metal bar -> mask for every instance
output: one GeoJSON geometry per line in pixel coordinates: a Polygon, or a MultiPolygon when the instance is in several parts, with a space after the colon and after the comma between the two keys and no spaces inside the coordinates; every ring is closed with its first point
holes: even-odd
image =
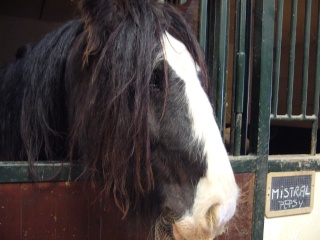
{"type": "Polygon", "coordinates": [[[318,27],[317,32],[318,30],[317,41],[317,45],[316,64],[316,72],[314,90],[314,99],[313,103],[314,107],[313,113],[317,118],[314,122],[312,128],[311,150],[312,155],[316,154],[317,139],[318,127],[318,122],[319,106],[319,102],[320,82],[320,34],[320,4],[318,4],[318,27]]]}
{"type": "Polygon", "coordinates": [[[315,156],[305,155],[279,155],[275,156],[269,156],[269,162],[268,171],[271,172],[276,172],[295,171],[306,171],[311,170],[320,171],[320,157],[319,155],[315,156]]]}
{"type": "Polygon", "coordinates": [[[292,8],[291,19],[290,40],[290,45],[289,66],[289,74],[288,78],[287,95],[287,113],[289,116],[292,115],[292,106],[293,94],[294,74],[295,57],[296,37],[297,17],[297,10],[298,0],[292,0],[292,8]]]}
{"type": "Polygon", "coordinates": [[[256,165],[258,157],[256,156],[251,155],[247,155],[245,156],[229,156],[230,161],[234,172],[237,173],[252,173],[256,171],[257,167],[257,165],[256,165]]]}
{"type": "Polygon", "coordinates": [[[273,83],[272,100],[272,111],[271,109],[272,114],[276,116],[277,115],[278,107],[278,99],[279,89],[280,69],[281,52],[282,40],[282,34],[283,18],[284,0],[278,0],[277,20],[276,39],[276,45],[274,69],[273,83]]]}
{"type": "Polygon", "coordinates": [[[258,155],[255,188],[252,239],[257,240],[263,240],[264,220],[266,185],[268,166],[269,140],[270,132],[271,96],[272,85],[273,65],[274,27],[274,20],[275,2],[268,0],[255,0],[254,26],[253,49],[253,67],[252,78],[255,79],[252,83],[252,92],[251,133],[250,140],[251,153],[258,155]]]}
{"type": "Polygon", "coordinates": [[[212,79],[212,84],[210,84],[210,89],[209,93],[213,104],[215,103],[215,87],[216,81],[215,74],[217,66],[216,61],[216,57],[214,53],[216,41],[215,42],[216,33],[215,28],[216,16],[215,12],[216,12],[215,8],[215,4],[211,1],[209,1],[208,4],[208,10],[207,33],[206,51],[205,54],[206,62],[208,66],[208,69],[209,75],[212,79]]]}
{"type": "MultiPolygon", "coordinates": [[[[225,95],[224,109],[224,113],[223,117],[224,117],[223,125],[223,129],[225,130],[226,122],[226,116],[227,94],[227,88],[228,70],[228,64],[229,46],[229,38],[230,20],[230,0],[226,0],[226,5],[227,11],[226,9],[227,21],[227,26],[226,24],[227,34],[226,39],[227,43],[226,56],[225,61],[226,67],[225,72],[226,70],[226,79],[224,87],[225,95]]],[[[224,136],[223,134],[222,136],[224,136]]],[[[223,133],[224,135],[224,132],[223,133]]]]}
{"type": "Polygon", "coordinates": [[[234,66],[233,89],[233,97],[232,104],[233,108],[232,121],[233,130],[232,128],[232,151],[234,156],[239,156],[241,152],[242,143],[242,129],[243,125],[242,121],[243,117],[242,115],[244,108],[244,93],[245,81],[246,59],[246,20],[247,0],[240,0],[236,2],[235,31],[234,66]]]}
{"type": "Polygon", "coordinates": [[[235,156],[239,156],[241,151],[241,135],[242,117],[242,113],[237,113],[236,116],[235,126],[234,129],[233,134],[234,132],[233,149],[233,155],[235,156]]]}
{"type": "Polygon", "coordinates": [[[318,117],[315,115],[307,116],[301,115],[303,114],[299,115],[290,115],[292,116],[286,115],[280,115],[274,116],[272,113],[270,117],[272,121],[273,120],[278,120],[283,121],[281,120],[288,121],[313,121],[317,120],[318,117]]]}
{"type": "MultiPolygon", "coordinates": [[[[269,165],[269,172],[288,171],[313,170],[320,171],[320,155],[313,156],[307,155],[286,155],[276,156],[272,155],[268,157],[269,165]]],[[[15,162],[0,162],[0,183],[30,183],[35,182],[29,175],[27,162],[13,161],[15,162]]],[[[82,165],[73,165],[71,177],[69,175],[70,165],[69,163],[43,162],[38,162],[36,166],[37,171],[43,173],[43,177],[51,177],[57,170],[62,169],[60,175],[55,179],[49,182],[56,182],[73,181],[81,175],[82,165]]],[[[230,156],[230,162],[235,173],[240,173],[255,172],[258,165],[256,165],[258,158],[257,156],[247,155],[249,156],[230,156]]]]}
{"type": "Polygon", "coordinates": [[[242,0],[241,3],[240,9],[239,34],[238,33],[239,48],[236,57],[237,64],[236,73],[236,81],[236,94],[235,96],[236,100],[235,109],[236,113],[242,113],[243,111],[244,86],[245,65],[246,65],[245,43],[246,37],[245,39],[246,30],[245,26],[246,22],[246,0],[242,0]]]}
{"type": "Polygon", "coordinates": [[[220,89],[217,93],[216,114],[218,126],[221,132],[224,127],[225,112],[226,98],[227,66],[228,39],[228,11],[229,1],[224,0],[222,1],[217,1],[218,7],[215,9],[219,9],[219,14],[218,18],[219,23],[218,32],[218,40],[219,44],[217,47],[216,51],[218,55],[218,59],[217,78],[217,89],[220,89]]]}
{"type": "Polygon", "coordinates": [[[245,39],[246,28],[246,24],[245,26],[246,20],[246,13],[247,7],[246,9],[247,1],[248,0],[241,0],[240,11],[240,26],[239,31],[240,29],[239,41],[240,53],[244,52],[245,50],[245,44],[246,38],[245,39]]]}
{"type": "Polygon", "coordinates": [[[246,27],[245,32],[246,30],[245,39],[245,46],[246,62],[244,78],[245,79],[244,84],[244,94],[242,118],[241,149],[241,154],[246,156],[247,152],[247,148],[248,126],[248,117],[250,96],[250,87],[251,71],[250,73],[251,67],[251,52],[252,40],[251,42],[252,34],[252,0],[248,0],[246,6],[246,21],[245,25],[246,27]]]}
{"type": "MultiPolygon", "coordinates": [[[[244,52],[240,52],[237,56],[237,77],[236,86],[235,103],[236,119],[235,123],[234,140],[234,155],[236,156],[240,155],[241,149],[241,144],[242,122],[243,105],[244,95],[244,87],[245,61],[245,57],[246,57],[244,52]]],[[[239,35],[241,40],[242,35],[245,35],[245,30],[244,33],[239,35]]]]}
{"type": "Polygon", "coordinates": [[[241,0],[236,0],[235,3],[235,7],[234,28],[234,34],[233,65],[232,87],[232,101],[231,122],[231,126],[230,139],[231,147],[230,152],[235,156],[239,156],[238,149],[240,149],[239,144],[239,138],[238,140],[236,136],[237,136],[236,132],[239,132],[237,128],[237,119],[239,114],[237,114],[237,107],[238,103],[235,96],[237,91],[237,86],[238,76],[237,72],[238,64],[238,59],[239,47],[240,41],[237,40],[241,37],[239,37],[240,27],[240,20],[241,4],[241,0]]]}
{"type": "Polygon", "coordinates": [[[318,127],[318,117],[313,123],[312,127],[311,138],[311,150],[310,154],[313,155],[315,155],[317,150],[317,143],[318,127]]]}
{"type": "Polygon", "coordinates": [[[302,76],[303,81],[302,86],[301,107],[301,111],[302,115],[306,116],[307,104],[307,100],[308,82],[308,78],[309,60],[310,42],[310,38],[311,18],[311,12],[312,0],[306,0],[305,4],[306,8],[305,21],[305,29],[304,36],[305,34],[304,43],[304,52],[303,73],[303,78],[302,76]]]}
{"type": "Polygon", "coordinates": [[[206,47],[207,41],[207,14],[208,4],[208,0],[203,0],[201,1],[200,10],[200,17],[199,34],[199,42],[202,49],[205,54],[206,50],[207,46],[206,47]]]}
{"type": "MultiPolygon", "coordinates": [[[[71,167],[70,163],[66,162],[65,163],[53,162],[37,162],[34,166],[35,170],[42,179],[42,180],[38,182],[57,182],[74,180],[78,178],[81,174],[83,169],[81,165],[74,165],[71,167]],[[57,172],[60,172],[56,178],[52,179],[52,177],[56,175],[57,172]]],[[[0,162],[0,183],[11,183],[32,182],[36,182],[31,177],[29,173],[29,166],[26,161],[20,162],[22,161],[16,161],[12,162],[8,161],[9,162],[0,162]]]]}

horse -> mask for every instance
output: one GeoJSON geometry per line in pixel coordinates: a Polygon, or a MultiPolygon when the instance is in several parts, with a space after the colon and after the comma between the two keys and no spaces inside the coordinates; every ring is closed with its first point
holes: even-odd
{"type": "Polygon", "coordinates": [[[166,3],[154,0],[79,0],[80,17],[68,22],[36,43],[28,44],[18,51],[15,61],[0,68],[0,129],[1,133],[0,152],[0,161],[29,161],[30,176],[38,180],[34,165],[39,160],[60,160],[83,164],[83,172],[91,183],[101,181],[101,194],[112,199],[125,218],[135,211],[142,218],[152,219],[152,238],[157,239],[211,239],[223,232],[224,227],[235,213],[239,192],[234,176],[214,115],[207,93],[209,80],[203,55],[192,30],[183,16],[195,5],[189,2],[180,9],[166,3]]]}

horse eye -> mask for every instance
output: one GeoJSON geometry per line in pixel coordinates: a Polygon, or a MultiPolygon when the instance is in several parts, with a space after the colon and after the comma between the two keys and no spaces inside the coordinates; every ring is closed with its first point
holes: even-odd
{"type": "Polygon", "coordinates": [[[162,71],[158,69],[159,70],[155,70],[152,75],[150,83],[150,87],[159,91],[163,90],[162,89],[163,83],[163,73],[162,71]]]}

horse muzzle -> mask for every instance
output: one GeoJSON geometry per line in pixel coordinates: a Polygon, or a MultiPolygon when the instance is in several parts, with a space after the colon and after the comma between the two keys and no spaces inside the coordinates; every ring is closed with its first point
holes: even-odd
{"type": "Polygon", "coordinates": [[[229,220],[229,216],[225,219],[218,217],[223,210],[223,206],[217,204],[209,208],[205,214],[204,217],[200,218],[192,215],[186,216],[180,220],[175,222],[172,226],[172,230],[173,236],[175,240],[211,240],[224,232],[225,223],[229,220]]]}

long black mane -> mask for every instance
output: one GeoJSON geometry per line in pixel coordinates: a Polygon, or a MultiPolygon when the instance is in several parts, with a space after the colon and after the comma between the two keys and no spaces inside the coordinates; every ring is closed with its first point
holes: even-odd
{"type": "MultiPolygon", "coordinates": [[[[141,195],[147,195],[154,187],[154,180],[150,155],[153,139],[151,139],[149,122],[150,86],[155,77],[154,70],[158,59],[164,56],[161,39],[166,31],[184,43],[194,59],[201,69],[203,85],[207,87],[207,80],[203,58],[195,37],[183,18],[172,6],[149,0],[120,0],[116,1],[100,0],[82,0],[79,4],[82,19],[72,21],[46,36],[38,43],[33,45],[19,58],[5,69],[0,71],[1,83],[0,95],[1,139],[0,160],[28,160],[31,166],[36,161],[43,160],[69,159],[73,161],[77,160],[84,163],[86,172],[94,179],[99,175],[103,181],[103,191],[107,194],[113,194],[117,206],[126,214],[132,204],[136,203],[141,195]]],[[[164,100],[166,95],[168,66],[162,60],[164,71],[162,75],[164,100]]],[[[32,166],[31,173],[36,176],[32,166]]]]}
{"type": "Polygon", "coordinates": [[[80,21],[71,21],[57,30],[48,34],[38,43],[31,44],[24,46],[17,51],[16,61],[2,69],[0,73],[1,85],[0,95],[1,105],[0,111],[1,121],[1,153],[0,157],[2,161],[22,160],[27,159],[31,164],[37,160],[60,158],[61,140],[66,137],[60,135],[66,131],[64,122],[66,111],[60,111],[64,108],[63,89],[64,73],[67,56],[73,41],[82,28],[80,21]]]}

